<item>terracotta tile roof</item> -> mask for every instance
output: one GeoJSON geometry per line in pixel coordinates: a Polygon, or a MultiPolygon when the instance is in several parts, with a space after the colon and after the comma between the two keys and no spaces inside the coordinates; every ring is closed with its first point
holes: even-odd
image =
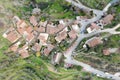
{"type": "Polygon", "coordinates": [[[58,31],[59,31],[65,28],[66,27],[62,24],[58,24],[57,28],[58,26],[58,31]]]}
{"type": "Polygon", "coordinates": [[[33,30],[34,29],[30,26],[28,27],[27,27],[25,31],[27,31],[27,33],[31,33],[33,30]]]}
{"type": "Polygon", "coordinates": [[[17,31],[16,31],[12,28],[8,29],[3,35],[3,37],[7,38],[10,42],[14,43],[16,41],[21,37],[18,33],[17,31]]]}
{"type": "Polygon", "coordinates": [[[91,23],[91,26],[87,28],[88,33],[90,33],[97,30],[101,29],[102,28],[95,23],[91,23]]]}
{"type": "Polygon", "coordinates": [[[47,41],[49,34],[45,33],[40,33],[38,37],[38,38],[40,41],[41,45],[47,45],[47,41]]]}
{"type": "Polygon", "coordinates": [[[45,56],[48,56],[50,53],[54,48],[54,46],[50,44],[49,45],[48,43],[47,48],[44,49],[44,52],[45,56]]]}
{"type": "Polygon", "coordinates": [[[28,26],[25,21],[21,20],[22,21],[17,22],[17,27],[23,27],[23,28],[28,26]]]}
{"type": "Polygon", "coordinates": [[[37,43],[36,42],[32,48],[34,51],[40,51],[40,50],[42,46],[37,43]]]}
{"type": "Polygon", "coordinates": [[[47,56],[49,55],[50,52],[51,51],[45,48],[44,51],[44,55],[47,56]]]}
{"type": "Polygon", "coordinates": [[[22,21],[17,22],[17,30],[22,36],[26,30],[27,33],[31,33],[33,30],[33,28],[32,27],[27,25],[25,22],[26,21],[20,20],[22,21]]]}
{"type": "Polygon", "coordinates": [[[10,50],[14,52],[16,52],[20,44],[20,42],[17,42],[17,43],[9,47],[10,50]]]}
{"type": "Polygon", "coordinates": [[[24,36],[22,37],[25,37],[27,41],[29,41],[33,40],[35,35],[34,36],[33,29],[30,25],[29,27],[18,27],[17,29],[20,34],[24,36]]]}
{"type": "Polygon", "coordinates": [[[44,27],[40,27],[36,29],[38,30],[37,31],[41,33],[44,33],[46,28],[44,27]]]}
{"type": "Polygon", "coordinates": [[[19,49],[19,54],[20,54],[22,58],[26,58],[29,57],[29,54],[27,50],[23,49],[21,49],[20,51],[19,49]]]}
{"type": "Polygon", "coordinates": [[[71,39],[75,39],[77,37],[77,33],[73,30],[71,30],[68,34],[71,39]]]}
{"type": "Polygon", "coordinates": [[[33,33],[29,33],[26,37],[26,40],[29,42],[31,42],[35,37],[33,33]]]}
{"type": "Polygon", "coordinates": [[[47,26],[46,32],[49,34],[53,34],[57,33],[65,28],[66,27],[62,24],[58,24],[58,26],[54,26],[49,24],[47,26]]]}
{"type": "Polygon", "coordinates": [[[25,28],[18,27],[17,30],[22,36],[25,30],[25,28]]]}
{"type": "Polygon", "coordinates": [[[103,42],[100,37],[94,37],[92,38],[88,40],[87,40],[85,44],[86,44],[90,47],[94,47],[98,45],[103,43],[103,42]]]}
{"type": "Polygon", "coordinates": [[[56,26],[50,25],[52,24],[48,24],[46,30],[47,33],[50,34],[54,34],[58,31],[57,30],[56,26]]]}
{"type": "Polygon", "coordinates": [[[22,49],[28,49],[28,44],[24,44],[26,45],[22,46],[22,49]]]}
{"type": "Polygon", "coordinates": [[[17,51],[18,47],[17,45],[13,45],[9,47],[10,50],[14,52],[17,51]]]}
{"type": "Polygon", "coordinates": [[[30,18],[30,22],[33,26],[37,26],[37,24],[38,24],[35,16],[31,16],[30,18]]]}
{"type": "Polygon", "coordinates": [[[23,47],[18,49],[18,53],[20,54],[22,58],[26,58],[30,56],[29,55],[27,48],[28,50],[28,44],[23,45],[25,46],[21,46],[23,47]]]}
{"type": "Polygon", "coordinates": [[[97,24],[93,23],[92,22],[90,27],[92,31],[93,30],[95,29],[96,30],[100,29],[99,25],[98,27],[97,24]]]}
{"type": "Polygon", "coordinates": [[[10,32],[7,36],[7,39],[11,42],[13,43],[14,42],[18,40],[18,36],[15,31],[10,32]]]}
{"type": "Polygon", "coordinates": [[[105,25],[110,24],[113,19],[114,19],[113,15],[110,14],[108,15],[102,19],[102,20],[104,24],[105,25]]]}
{"type": "Polygon", "coordinates": [[[53,27],[48,27],[47,25],[47,30],[45,31],[49,34],[55,34],[57,30],[57,29],[53,27]]]}
{"type": "Polygon", "coordinates": [[[67,36],[67,31],[64,30],[59,33],[57,33],[59,34],[55,37],[56,41],[60,42],[66,38],[67,36]]]}
{"type": "Polygon", "coordinates": [[[25,31],[29,34],[30,33],[34,30],[33,29],[31,26],[26,26],[28,27],[18,27],[17,30],[21,35],[23,35],[25,31]]]}
{"type": "Polygon", "coordinates": [[[18,27],[27,27],[28,26],[25,21],[21,20],[20,19],[18,16],[14,16],[13,19],[13,20],[16,24],[18,29],[18,27]]]}

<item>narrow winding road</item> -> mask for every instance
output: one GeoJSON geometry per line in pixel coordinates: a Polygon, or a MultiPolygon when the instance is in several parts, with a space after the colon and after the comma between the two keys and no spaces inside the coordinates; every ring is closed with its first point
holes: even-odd
{"type": "MultiPolygon", "coordinates": [[[[77,39],[71,46],[72,47],[69,47],[64,53],[65,58],[66,56],[65,62],[68,63],[75,65],[77,65],[81,66],[87,71],[97,75],[98,76],[105,78],[107,78],[115,80],[120,80],[120,77],[114,75],[109,73],[107,75],[105,72],[98,70],[94,68],[89,65],[82,62],[80,62],[72,58],[72,56],[73,52],[82,40],[86,37],[88,37],[94,35],[95,33],[99,33],[99,31],[97,32],[85,35],[84,32],[86,29],[87,25],[100,19],[101,19],[102,16],[108,11],[109,7],[110,7],[114,4],[120,1],[120,0],[113,0],[109,3],[108,4],[102,11],[100,10],[92,9],[87,7],[83,5],[81,4],[83,3],[78,3],[72,0],[66,0],[66,1],[71,3],[75,6],[81,9],[84,9],[88,11],[93,11],[93,14],[97,16],[94,16],[93,18],[85,20],[81,20],[79,23],[81,24],[80,33],[80,34],[77,39]]],[[[101,32],[106,32],[107,31],[108,32],[112,29],[107,29],[101,32]]]]}
{"type": "Polygon", "coordinates": [[[83,67],[85,71],[92,73],[100,77],[107,78],[115,80],[120,80],[120,77],[114,75],[109,73],[106,74],[105,72],[98,70],[94,68],[89,65],[82,62],[80,62],[76,60],[69,57],[70,58],[65,59],[65,62],[68,63],[75,65],[78,65],[83,67]]]}

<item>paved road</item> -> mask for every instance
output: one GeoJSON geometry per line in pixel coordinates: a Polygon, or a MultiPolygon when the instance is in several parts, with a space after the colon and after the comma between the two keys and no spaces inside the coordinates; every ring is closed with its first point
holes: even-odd
{"type": "Polygon", "coordinates": [[[83,5],[83,4],[79,2],[79,4],[76,2],[72,0],[64,0],[66,1],[77,7],[82,10],[84,10],[90,12],[92,9],[88,7],[83,5]]]}
{"type": "Polygon", "coordinates": [[[83,34],[84,34],[85,31],[88,24],[92,23],[98,20],[102,17],[103,13],[102,15],[98,15],[90,19],[85,20],[81,20],[79,23],[81,24],[80,33],[83,34]]]}
{"type": "Polygon", "coordinates": [[[77,39],[71,46],[72,47],[70,47],[64,52],[64,56],[67,57],[71,57],[72,53],[76,48],[79,44],[85,37],[84,34],[80,34],[82,35],[79,35],[77,39]]]}
{"type": "MultiPolygon", "coordinates": [[[[113,0],[109,3],[108,4],[102,11],[94,9],[89,8],[85,6],[80,3],[80,4],[77,3],[72,0],[66,0],[66,1],[71,3],[80,8],[80,9],[84,9],[90,11],[92,10],[93,12],[96,16],[90,19],[85,20],[81,20],[80,22],[81,26],[80,33],[81,33],[78,37],[76,41],[71,45],[71,48],[70,46],[66,52],[64,52],[64,56],[66,57],[65,62],[75,65],[80,65],[81,66],[87,71],[97,75],[98,76],[106,78],[110,78],[116,80],[120,80],[120,77],[118,77],[108,73],[109,74],[106,74],[102,71],[98,70],[94,68],[89,65],[82,62],[80,62],[74,59],[73,60],[71,56],[73,53],[71,52],[73,52],[82,40],[86,37],[91,36],[97,33],[99,33],[102,31],[100,31],[93,33],[85,35],[84,32],[88,24],[89,24],[98,20],[108,11],[109,7],[113,5],[115,3],[120,1],[120,0],[113,0]]],[[[103,31],[102,32],[110,31],[110,29],[107,30],[103,31]]]]}
{"type": "Polygon", "coordinates": [[[87,25],[98,20],[108,11],[109,7],[110,7],[114,4],[120,1],[120,0],[113,0],[109,3],[107,5],[103,10],[92,9],[83,5],[82,3],[78,3],[72,0],[67,0],[65,1],[69,2],[75,6],[83,10],[89,11],[87,12],[93,11],[93,14],[96,15],[96,16],[90,19],[85,20],[81,20],[80,22],[81,26],[80,33],[84,33],[85,29],[86,29],[87,25]]]}
{"type": "Polygon", "coordinates": [[[105,12],[107,12],[110,7],[114,4],[118,3],[120,0],[112,0],[111,2],[107,4],[107,6],[102,10],[105,12]]]}
{"type": "Polygon", "coordinates": [[[100,77],[107,78],[115,80],[120,80],[120,77],[114,75],[109,73],[106,74],[105,72],[98,70],[94,68],[89,65],[82,62],[80,62],[69,57],[66,59],[65,58],[65,62],[68,63],[75,65],[79,65],[83,67],[84,69],[85,70],[96,75],[100,77]]]}

